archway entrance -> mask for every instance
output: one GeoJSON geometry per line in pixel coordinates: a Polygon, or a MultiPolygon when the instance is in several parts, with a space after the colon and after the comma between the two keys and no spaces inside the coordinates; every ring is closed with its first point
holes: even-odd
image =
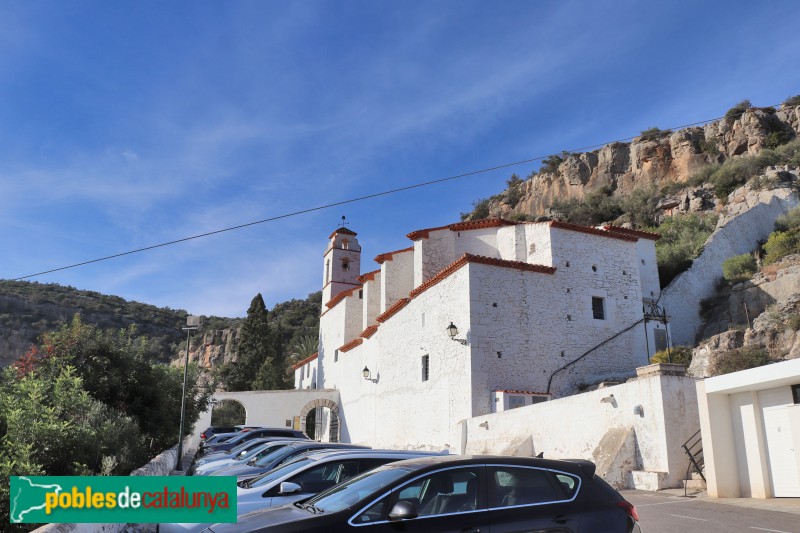
{"type": "Polygon", "coordinates": [[[246,420],[246,408],[241,402],[231,399],[224,399],[217,402],[213,405],[211,416],[211,426],[232,426],[245,424],[246,420]]]}
{"type": "Polygon", "coordinates": [[[328,399],[317,399],[305,405],[301,411],[300,416],[301,431],[303,431],[311,438],[315,440],[329,442],[339,442],[340,437],[339,410],[338,404],[328,399]]]}

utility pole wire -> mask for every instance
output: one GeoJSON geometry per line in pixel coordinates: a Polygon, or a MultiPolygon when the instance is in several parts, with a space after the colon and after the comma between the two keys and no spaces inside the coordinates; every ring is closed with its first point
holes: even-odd
{"type": "MultiPolygon", "coordinates": [[[[296,211],[264,219],[178,239],[81,262],[18,277],[12,279],[12,281],[19,281],[52,273],[88,265],[189,241],[249,227],[321,210],[424,187],[524,164],[542,160],[554,154],[548,154],[510,163],[500,164],[495,166],[388,190],[296,211]]],[[[581,152],[605,146],[609,144],[631,141],[639,136],[635,136],[573,149],[567,152],[581,152]]],[[[725,117],[718,117],[671,128],[667,130],[678,130],[719,120],[725,117]]]]}

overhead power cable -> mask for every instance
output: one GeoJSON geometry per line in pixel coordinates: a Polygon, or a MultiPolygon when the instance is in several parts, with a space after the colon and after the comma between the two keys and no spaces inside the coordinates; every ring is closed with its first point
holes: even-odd
{"type": "MultiPolygon", "coordinates": [[[[52,273],[88,265],[147,251],[232,231],[326,209],[410,190],[429,186],[533,162],[542,160],[553,155],[549,154],[508,163],[499,164],[494,166],[442,178],[427,181],[331,203],[291,212],[263,219],[178,239],[118,253],[47,270],[14,278],[11,280],[19,281],[52,273]]],[[[570,153],[587,151],[610,144],[631,141],[639,135],[564,151],[570,153]]],[[[667,130],[678,130],[719,120],[725,117],[717,117],[670,128],[667,130]]]]}

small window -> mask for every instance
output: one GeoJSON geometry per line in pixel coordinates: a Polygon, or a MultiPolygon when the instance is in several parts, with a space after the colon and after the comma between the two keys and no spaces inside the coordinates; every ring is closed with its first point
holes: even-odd
{"type": "Polygon", "coordinates": [[[800,404],[800,384],[796,385],[792,385],[792,390],[793,400],[794,404],[800,404]]]}
{"type": "Polygon", "coordinates": [[[349,260],[345,259],[343,260],[342,261],[342,269],[345,271],[349,271],[350,267],[350,263],[349,260]]]}
{"type": "Polygon", "coordinates": [[[593,318],[599,320],[605,320],[604,298],[598,297],[592,297],[592,308],[593,318]]]}
{"type": "MultiPolygon", "coordinates": [[[[533,404],[540,403],[548,401],[548,397],[546,396],[540,395],[536,395],[531,397],[531,403],[533,404]]],[[[563,351],[562,354],[563,356],[563,351]]]]}
{"type": "Polygon", "coordinates": [[[646,263],[645,260],[646,259],[641,259],[641,264],[645,265],[644,264],[646,263]]]}
{"type": "Polygon", "coordinates": [[[338,359],[339,351],[337,348],[334,353],[334,362],[338,362],[338,359]]]}
{"type": "Polygon", "coordinates": [[[525,406],[526,402],[524,396],[509,396],[509,409],[513,409],[525,406]]]}
{"type": "Polygon", "coordinates": [[[421,373],[422,381],[429,381],[429,355],[424,355],[421,359],[421,373]]]}
{"type": "Polygon", "coordinates": [[[596,273],[597,271],[597,267],[596,265],[592,265],[592,268],[591,266],[592,271],[596,273]]]}
{"type": "Polygon", "coordinates": [[[343,239],[342,242],[342,249],[348,250],[349,248],[349,240],[347,239],[343,239]]]}
{"type": "Polygon", "coordinates": [[[360,289],[358,292],[358,297],[359,299],[363,299],[363,289],[360,289]]]}

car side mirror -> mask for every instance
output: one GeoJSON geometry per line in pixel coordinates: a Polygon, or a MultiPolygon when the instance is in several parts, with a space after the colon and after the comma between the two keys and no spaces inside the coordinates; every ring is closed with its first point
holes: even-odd
{"type": "Polygon", "coordinates": [[[387,518],[391,521],[396,521],[413,519],[418,517],[418,512],[415,506],[411,503],[407,501],[399,501],[394,504],[387,518]]]}
{"type": "Polygon", "coordinates": [[[291,482],[282,482],[279,487],[279,494],[282,495],[297,493],[301,491],[302,489],[301,485],[291,482]]]}

